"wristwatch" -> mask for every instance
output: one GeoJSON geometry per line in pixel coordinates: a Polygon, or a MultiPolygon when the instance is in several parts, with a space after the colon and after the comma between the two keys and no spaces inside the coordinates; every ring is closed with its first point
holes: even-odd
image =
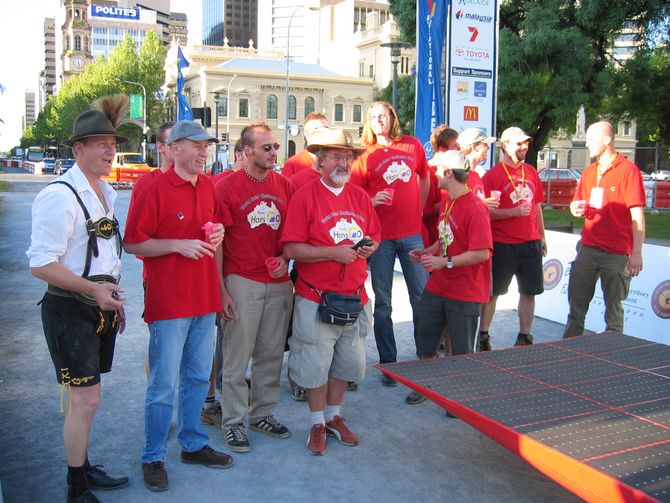
{"type": "Polygon", "coordinates": [[[448,269],[452,269],[454,266],[454,264],[452,260],[452,257],[448,256],[447,257],[447,267],[448,269]]]}

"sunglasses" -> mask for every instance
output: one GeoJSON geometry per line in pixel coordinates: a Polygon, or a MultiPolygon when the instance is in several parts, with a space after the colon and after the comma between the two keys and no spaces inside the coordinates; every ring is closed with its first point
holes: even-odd
{"type": "Polygon", "coordinates": [[[266,144],[259,146],[264,152],[269,153],[273,148],[276,152],[280,149],[281,145],[277,143],[273,143],[275,144],[266,144]]]}

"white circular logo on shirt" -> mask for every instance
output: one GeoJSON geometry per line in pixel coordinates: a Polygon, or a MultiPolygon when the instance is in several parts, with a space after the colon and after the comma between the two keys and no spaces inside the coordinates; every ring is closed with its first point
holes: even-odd
{"type": "Polygon", "coordinates": [[[353,218],[350,221],[345,218],[341,218],[329,231],[329,233],[336,245],[343,241],[349,240],[355,243],[363,238],[363,231],[353,218]]]}
{"type": "Polygon", "coordinates": [[[269,206],[265,201],[261,201],[247,216],[247,219],[252,229],[264,224],[267,225],[274,230],[278,230],[281,223],[281,215],[274,202],[270,202],[269,206]]]}

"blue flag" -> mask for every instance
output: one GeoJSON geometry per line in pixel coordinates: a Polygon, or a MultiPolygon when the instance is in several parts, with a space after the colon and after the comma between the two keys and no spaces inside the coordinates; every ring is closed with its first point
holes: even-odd
{"type": "Polygon", "coordinates": [[[442,58],[445,40],[448,0],[417,0],[417,61],[416,84],[415,121],[415,135],[422,143],[426,152],[426,157],[431,158],[433,154],[432,147],[429,140],[432,131],[444,122],[444,100],[441,83],[442,58]]]}
{"type": "Polygon", "coordinates": [[[178,69],[180,70],[183,68],[189,67],[190,65],[189,61],[185,58],[180,47],[178,47],[178,69]]]}
{"type": "Polygon", "coordinates": [[[193,114],[191,108],[183,91],[184,83],[184,79],[181,73],[181,70],[178,71],[177,86],[177,94],[178,98],[177,111],[177,120],[193,120],[193,114]]]}

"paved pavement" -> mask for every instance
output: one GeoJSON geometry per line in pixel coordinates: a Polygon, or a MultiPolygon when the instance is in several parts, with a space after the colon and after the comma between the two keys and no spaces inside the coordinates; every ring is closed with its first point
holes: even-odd
{"type": "MultiPolygon", "coordinates": [[[[292,401],[286,386],[285,371],[282,376],[282,393],[276,416],[292,430],[292,437],[281,441],[251,431],[252,452],[234,455],[235,466],[228,470],[215,470],[180,463],[176,435],[170,435],[167,464],[171,485],[167,493],[151,493],[142,485],[139,453],[143,440],[143,409],[147,331],[140,317],[142,307],[140,264],[133,256],[123,255],[123,285],[126,290],[128,322],[127,332],[118,338],[113,372],[103,377],[103,401],[91,431],[90,459],[116,474],[128,474],[132,480],[129,488],[98,494],[103,502],[185,502],[333,501],[340,500],[375,502],[437,501],[560,502],[578,501],[576,497],[465,423],[445,417],[444,411],[429,401],[412,407],[404,403],[407,387],[383,388],[378,371],[372,368],[377,355],[373,337],[367,338],[367,375],[357,392],[347,392],[342,413],[362,440],[358,447],[345,447],[329,439],[326,457],[311,457],[305,449],[309,423],[306,404],[292,401]]],[[[42,332],[38,303],[45,285],[29,274],[25,253],[30,239],[30,206],[37,192],[50,177],[0,175],[0,180],[9,180],[9,191],[0,194],[0,302],[0,458],[0,481],[5,503],[63,501],[65,497],[65,464],[62,440],[61,397],[42,332]]],[[[411,312],[401,275],[396,275],[394,306],[395,327],[401,360],[413,359],[411,312]]],[[[491,330],[494,348],[511,346],[517,333],[517,322],[512,300],[502,298],[491,330]]],[[[560,339],[563,325],[535,318],[534,327],[536,342],[560,339]]],[[[225,451],[222,431],[208,426],[211,446],[225,451]]],[[[121,191],[116,211],[123,226],[130,193],[121,191]]]]}

